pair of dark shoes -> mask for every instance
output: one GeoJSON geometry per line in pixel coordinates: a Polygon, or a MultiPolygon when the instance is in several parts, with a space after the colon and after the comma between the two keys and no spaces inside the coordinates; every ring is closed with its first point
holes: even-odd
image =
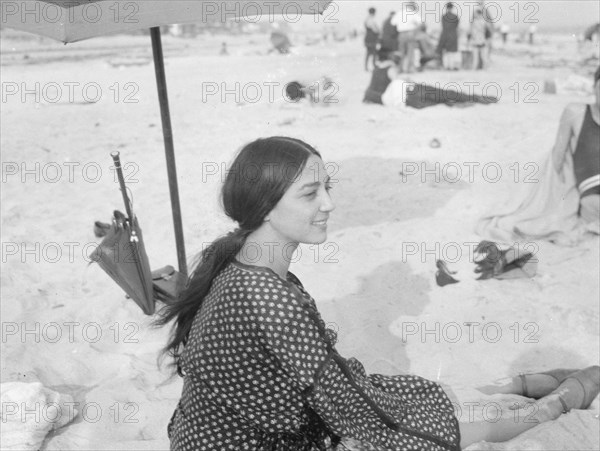
{"type": "MultiPolygon", "coordinates": [[[[537,269],[537,262],[532,252],[524,251],[517,246],[512,246],[502,250],[497,243],[483,240],[477,245],[474,251],[474,262],[476,266],[474,272],[480,275],[477,280],[484,280],[492,278],[504,279],[528,277],[529,278],[535,276],[537,269]]],[[[440,287],[460,282],[454,276],[457,271],[451,271],[443,260],[437,260],[436,263],[437,270],[436,275],[436,282],[440,287]]]]}
{"type": "MultiPolygon", "coordinates": [[[[477,257],[474,260],[476,267],[474,272],[481,274],[478,280],[482,280],[491,278],[501,274],[508,265],[506,256],[509,250],[501,250],[496,243],[489,241],[481,241],[475,249],[474,253],[477,257]]],[[[437,260],[436,263],[437,270],[436,275],[436,282],[440,287],[460,282],[454,276],[457,271],[451,271],[443,260],[437,260]]]]}
{"type": "Polygon", "coordinates": [[[536,373],[537,374],[549,376],[553,378],[557,381],[557,388],[547,393],[535,393],[527,387],[527,376],[532,374],[519,374],[522,385],[522,396],[538,399],[551,394],[559,390],[564,383],[569,380],[576,381],[582,390],[583,398],[579,406],[569,406],[559,393],[559,399],[565,413],[574,408],[579,409],[587,409],[598,395],[600,392],[600,366],[591,366],[582,370],[568,369],[556,369],[544,372],[536,373]]]}

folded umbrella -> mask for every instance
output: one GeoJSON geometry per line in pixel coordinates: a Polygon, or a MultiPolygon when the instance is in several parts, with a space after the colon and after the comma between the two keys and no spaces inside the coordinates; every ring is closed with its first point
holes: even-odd
{"type": "Polygon", "coordinates": [[[138,304],[145,314],[152,315],[155,311],[153,281],[148,258],[145,250],[142,232],[136,217],[133,213],[132,207],[127,194],[118,152],[112,152],[114,162],[127,212],[127,217],[119,211],[115,211],[111,227],[100,244],[91,255],[92,261],[97,263],[126,293],[132,299],[138,304]]]}

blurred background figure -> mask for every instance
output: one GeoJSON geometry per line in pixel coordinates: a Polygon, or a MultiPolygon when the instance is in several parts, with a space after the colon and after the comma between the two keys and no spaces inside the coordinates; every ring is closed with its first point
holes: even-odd
{"type": "Polygon", "coordinates": [[[594,36],[599,37],[600,37],[600,23],[596,23],[588,27],[584,32],[583,36],[584,40],[588,41],[592,41],[594,40],[594,36]]]}
{"type": "Polygon", "coordinates": [[[226,42],[222,42],[220,53],[220,55],[228,55],[227,43],[226,42]]]}
{"type": "Polygon", "coordinates": [[[364,42],[366,49],[365,66],[365,70],[369,72],[369,59],[372,59],[372,67],[375,67],[377,51],[377,46],[380,36],[380,30],[375,18],[376,12],[376,8],[369,8],[367,17],[364,23],[365,29],[365,37],[364,42]]]}
{"type": "Polygon", "coordinates": [[[375,66],[371,76],[371,80],[363,99],[363,103],[368,103],[383,104],[382,100],[382,96],[392,81],[396,77],[397,67],[397,62],[399,62],[399,54],[396,52],[390,52],[381,48],[378,53],[378,57],[375,63],[375,66]],[[396,58],[396,62],[392,61],[396,58]]]}
{"type": "Polygon", "coordinates": [[[425,23],[422,23],[420,27],[416,30],[415,35],[416,49],[418,50],[419,58],[418,57],[419,65],[418,71],[422,71],[426,68],[439,69],[441,65],[441,59],[437,49],[436,40],[431,37],[427,32],[427,28],[425,23]]]}
{"type": "Polygon", "coordinates": [[[417,3],[411,1],[409,2],[403,2],[400,14],[396,14],[392,20],[392,24],[395,25],[398,35],[398,50],[400,53],[402,61],[402,71],[408,73],[414,72],[415,68],[415,50],[417,45],[416,40],[416,34],[422,24],[417,3]]]}
{"type": "Polygon", "coordinates": [[[537,31],[537,26],[534,24],[533,24],[528,28],[528,32],[529,44],[532,45],[533,45],[535,40],[535,35],[537,31]]]}
{"type": "Polygon", "coordinates": [[[291,42],[288,37],[286,33],[281,29],[279,23],[273,23],[273,29],[271,33],[270,40],[275,50],[282,54],[286,54],[289,53],[291,46],[291,42]]]}
{"type": "Polygon", "coordinates": [[[390,53],[396,51],[398,48],[398,32],[395,25],[392,22],[395,15],[395,11],[391,11],[387,19],[383,22],[381,34],[380,44],[380,48],[382,51],[390,53]]]}
{"type": "Polygon", "coordinates": [[[460,67],[460,55],[458,52],[458,35],[459,19],[454,10],[454,5],[451,3],[446,3],[446,12],[442,17],[442,31],[439,40],[437,50],[438,54],[441,55],[443,67],[448,70],[458,70],[460,67]]]}
{"type": "Polygon", "coordinates": [[[483,15],[483,10],[479,7],[475,9],[473,20],[471,23],[468,38],[469,43],[474,47],[474,68],[477,70],[485,69],[487,65],[488,47],[487,49],[488,42],[491,38],[491,26],[485,19],[483,15]]]}
{"type": "Polygon", "coordinates": [[[504,23],[502,23],[500,27],[500,31],[502,39],[503,45],[506,45],[508,39],[509,31],[510,33],[510,28],[508,24],[504,23]]]}

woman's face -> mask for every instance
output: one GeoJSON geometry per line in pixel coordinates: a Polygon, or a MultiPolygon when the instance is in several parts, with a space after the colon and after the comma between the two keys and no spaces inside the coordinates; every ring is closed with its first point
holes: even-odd
{"type": "Polygon", "coordinates": [[[334,210],[335,206],[332,201],[329,193],[330,187],[330,178],[322,161],[317,155],[311,155],[300,175],[295,179],[279,202],[267,216],[267,227],[274,235],[274,241],[285,243],[301,243],[318,244],[324,242],[327,237],[327,222],[330,212],[334,210]]]}

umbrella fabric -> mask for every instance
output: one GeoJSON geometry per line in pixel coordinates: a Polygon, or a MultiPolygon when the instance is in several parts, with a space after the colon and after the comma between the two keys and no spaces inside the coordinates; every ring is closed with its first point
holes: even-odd
{"type": "Polygon", "coordinates": [[[97,262],[102,269],[138,304],[145,314],[152,315],[155,311],[154,297],[151,272],[148,258],[145,249],[141,229],[135,216],[131,222],[122,212],[115,211],[112,225],[107,234],[91,256],[92,262],[97,262]]]}
{"type": "Polygon", "coordinates": [[[30,0],[13,1],[2,0],[2,25],[55,39],[67,43],[104,35],[155,27],[162,25],[197,22],[208,23],[216,22],[221,23],[236,17],[248,17],[248,22],[257,22],[262,18],[272,22],[275,15],[283,15],[291,20],[297,20],[299,14],[313,14],[322,13],[331,0],[263,1],[246,0],[242,1],[220,0],[144,0],[140,1],[120,0],[30,0]]]}

